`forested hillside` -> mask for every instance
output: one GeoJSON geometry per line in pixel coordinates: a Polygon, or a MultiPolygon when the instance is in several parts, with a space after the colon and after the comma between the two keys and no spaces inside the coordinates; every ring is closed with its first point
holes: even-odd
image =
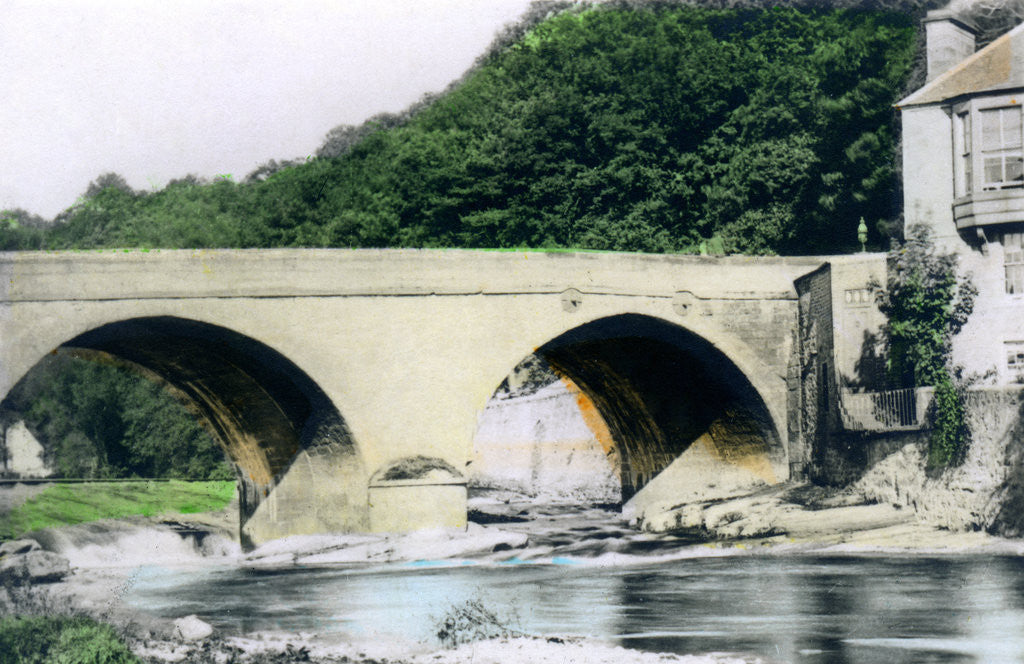
{"type": "Polygon", "coordinates": [[[13,211],[0,239],[5,248],[360,246],[559,247],[651,251],[696,251],[708,241],[720,251],[754,253],[826,253],[854,250],[858,219],[867,219],[873,246],[885,244],[884,227],[899,216],[895,111],[892,106],[904,89],[915,55],[915,17],[896,12],[710,9],[661,2],[643,7],[612,5],[570,8],[524,28],[519,39],[492,50],[459,84],[404,116],[382,116],[362,127],[332,130],[317,156],[300,163],[268,164],[241,181],[182,178],[155,192],[136,192],[114,174],[102,177],[49,228],[13,211]]]}

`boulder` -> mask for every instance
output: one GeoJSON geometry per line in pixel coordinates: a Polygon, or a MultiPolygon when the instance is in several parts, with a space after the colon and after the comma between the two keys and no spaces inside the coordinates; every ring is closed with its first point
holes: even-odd
{"type": "Polygon", "coordinates": [[[41,548],[38,542],[32,539],[19,539],[5,542],[0,545],[0,558],[10,555],[17,555],[26,553],[37,550],[41,548]]]}
{"type": "Polygon", "coordinates": [[[174,620],[175,627],[174,632],[174,637],[187,641],[196,641],[204,639],[210,636],[213,631],[213,627],[209,624],[200,619],[195,615],[191,615],[174,620]]]}
{"type": "Polygon", "coordinates": [[[11,580],[17,582],[23,582],[38,583],[59,581],[70,573],[69,561],[60,555],[38,549],[34,549],[24,553],[7,555],[0,560],[0,580],[11,580]]]}

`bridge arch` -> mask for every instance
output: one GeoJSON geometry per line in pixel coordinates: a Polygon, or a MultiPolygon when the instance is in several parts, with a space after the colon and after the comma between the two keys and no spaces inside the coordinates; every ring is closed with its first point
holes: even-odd
{"type": "Polygon", "coordinates": [[[360,453],[342,415],[321,388],[306,373],[278,351],[253,338],[216,324],[173,316],[146,316],[109,322],[79,333],[58,346],[65,352],[127,364],[170,386],[226,451],[235,468],[239,484],[240,510],[240,534],[243,544],[251,545],[286,534],[303,532],[364,530],[367,522],[365,503],[366,480],[360,453]]]}
{"type": "MultiPolygon", "coordinates": [[[[632,313],[599,317],[560,333],[536,348],[535,354],[573,389],[577,389],[586,397],[578,400],[582,411],[592,408],[594,413],[583,412],[621,483],[623,501],[629,501],[675,463],[689,464],[690,473],[714,474],[701,479],[708,485],[722,484],[722,472],[745,482],[771,484],[786,477],[787,463],[784,441],[766,400],[754,382],[764,383],[727,353],[700,334],[656,316],[632,313]],[[593,415],[600,417],[595,427],[592,423],[593,415]]],[[[690,492],[696,498],[709,495],[699,487],[690,492]]]]}

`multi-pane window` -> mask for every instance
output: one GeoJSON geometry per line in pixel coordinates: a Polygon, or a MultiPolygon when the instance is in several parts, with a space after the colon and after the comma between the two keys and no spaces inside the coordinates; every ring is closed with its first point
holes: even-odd
{"type": "MultiPolygon", "coordinates": [[[[980,110],[982,163],[983,171],[983,188],[987,190],[1024,186],[1024,150],[1022,150],[1022,118],[1020,105],[1000,108],[980,110]]],[[[969,143],[966,147],[968,154],[970,150],[969,143]]]]}
{"type": "Polygon", "coordinates": [[[1015,233],[1004,233],[1002,242],[1005,274],[1005,286],[1007,294],[1024,294],[1024,233],[1019,232],[1015,233]]]}

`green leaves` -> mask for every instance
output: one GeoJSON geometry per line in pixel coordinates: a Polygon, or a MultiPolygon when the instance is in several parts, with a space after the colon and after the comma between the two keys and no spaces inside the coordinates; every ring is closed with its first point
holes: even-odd
{"type": "Polygon", "coordinates": [[[956,255],[939,253],[931,242],[927,226],[909,228],[905,242],[890,251],[886,287],[878,293],[879,308],[888,318],[886,337],[890,377],[899,385],[905,387],[935,386],[929,456],[929,464],[934,467],[961,461],[969,439],[964,410],[962,390],[956,383],[951,358],[951,341],[966,322],[972,310],[977,291],[969,276],[959,276],[956,255]]]}
{"type": "Polygon", "coordinates": [[[956,254],[937,253],[926,227],[913,227],[908,230],[906,240],[890,252],[887,285],[879,294],[879,308],[888,317],[889,357],[890,376],[901,386],[935,386],[948,373],[952,339],[961,329],[971,312],[977,291],[969,277],[958,277],[956,254]]]}
{"type": "MultiPolygon", "coordinates": [[[[855,232],[860,217],[876,222],[898,217],[893,109],[911,66],[914,29],[906,15],[854,11],[706,9],[683,4],[653,3],[645,7],[611,3],[597,6],[570,6],[546,19],[509,31],[522,41],[490,52],[458,85],[400,115],[380,115],[359,127],[341,126],[330,132],[314,160],[266,164],[241,183],[188,184],[146,194],[129,191],[116,176],[103,176],[81,202],[66,212],[46,241],[53,247],[144,246],[364,246],[571,247],[651,251],[689,251],[711,237],[724,238],[729,251],[747,253],[838,253],[858,249],[855,232]]],[[[31,245],[31,238],[0,236],[9,246],[31,245]]],[[[879,246],[884,239],[872,227],[868,244],[879,246]]]]}
{"type": "Polygon", "coordinates": [[[14,390],[4,402],[4,407],[23,419],[38,436],[45,449],[48,461],[62,477],[125,477],[203,479],[229,479],[234,476],[221,448],[198,424],[192,414],[161,385],[118,365],[89,361],[62,354],[47,356],[14,390]]]}

